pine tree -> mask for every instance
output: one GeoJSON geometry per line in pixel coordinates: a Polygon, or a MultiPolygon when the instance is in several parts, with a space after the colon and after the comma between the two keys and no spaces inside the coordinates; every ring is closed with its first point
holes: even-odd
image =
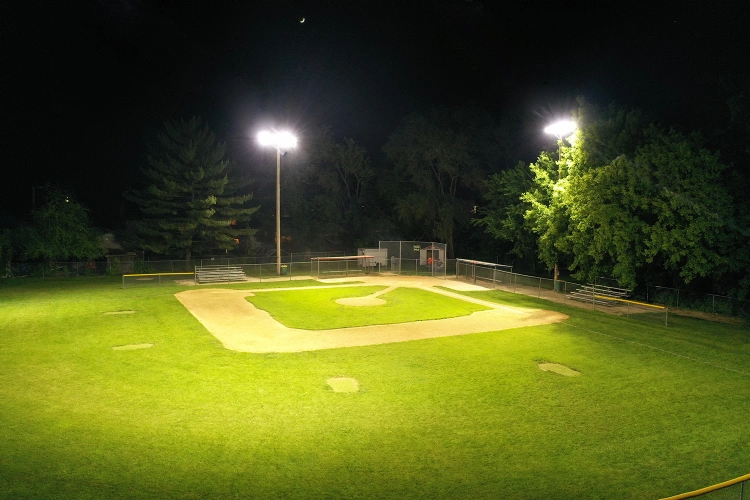
{"type": "Polygon", "coordinates": [[[141,169],[146,181],[141,189],[135,189],[124,194],[126,199],[138,205],[142,218],[136,226],[136,243],[142,249],[165,255],[177,254],[189,261],[194,253],[204,254],[213,250],[234,249],[240,238],[247,238],[256,232],[249,227],[250,216],[259,208],[246,206],[253,196],[247,189],[250,183],[247,179],[229,179],[232,173],[231,162],[225,159],[226,145],[217,142],[215,135],[195,117],[188,121],[166,122],[164,131],[158,135],[156,142],[147,158],[148,167],[141,169]]]}

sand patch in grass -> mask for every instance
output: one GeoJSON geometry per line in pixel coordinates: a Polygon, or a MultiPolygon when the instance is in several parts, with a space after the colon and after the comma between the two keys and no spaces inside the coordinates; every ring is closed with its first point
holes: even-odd
{"type": "Polygon", "coordinates": [[[573,377],[582,375],[577,371],[563,365],[555,363],[539,363],[538,366],[541,370],[546,371],[550,371],[564,376],[573,377]]]}
{"type": "Polygon", "coordinates": [[[131,344],[119,346],[112,347],[113,350],[134,350],[145,349],[153,347],[154,344],[150,343],[144,343],[140,344],[131,344]]]}
{"type": "Polygon", "coordinates": [[[122,310],[118,311],[111,311],[105,312],[102,314],[108,315],[112,315],[129,314],[133,314],[137,311],[131,310],[122,310]]]}
{"type": "Polygon", "coordinates": [[[357,380],[353,378],[345,377],[335,377],[327,379],[327,384],[332,388],[333,392],[348,392],[350,393],[359,391],[359,384],[357,380]]]}

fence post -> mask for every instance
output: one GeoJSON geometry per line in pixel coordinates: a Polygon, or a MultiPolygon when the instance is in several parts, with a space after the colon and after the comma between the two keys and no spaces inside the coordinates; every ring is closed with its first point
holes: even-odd
{"type": "Polygon", "coordinates": [[[676,308],[679,308],[679,288],[677,291],[677,299],[676,308]]]}
{"type": "Polygon", "coordinates": [[[712,313],[715,314],[715,294],[712,294],[712,313]]]}
{"type": "Polygon", "coordinates": [[[126,288],[125,287],[125,276],[123,273],[122,278],[122,289],[126,288]]]}
{"type": "Polygon", "coordinates": [[[541,285],[542,279],[540,276],[539,281],[538,298],[540,298],[541,294],[541,285]]]}

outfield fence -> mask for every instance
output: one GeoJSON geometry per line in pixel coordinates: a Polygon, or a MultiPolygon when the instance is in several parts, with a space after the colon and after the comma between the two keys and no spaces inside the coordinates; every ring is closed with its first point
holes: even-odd
{"type": "MultiPolygon", "coordinates": [[[[467,265],[460,262],[468,259],[445,259],[444,244],[431,242],[396,241],[380,243],[380,248],[388,250],[389,259],[375,267],[372,272],[388,272],[400,275],[443,277],[453,276],[460,277],[495,287],[513,290],[516,285],[536,289],[536,296],[553,299],[559,293],[570,293],[584,285],[567,280],[560,280],[516,273],[509,266],[477,267],[471,276],[467,275],[467,265]]],[[[192,273],[198,267],[215,265],[242,266],[248,277],[263,280],[277,278],[275,256],[252,256],[244,257],[217,256],[208,258],[185,260],[144,260],[139,258],[129,261],[121,261],[111,257],[109,261],[10,263],[3,271],[5,277],[36,277],[43,278],[105,276],[122,276],[126,274],[141,274],[192,273]]],[[[649,284],[644,292],[635,295],[646,303],[662,305],[673,310],[688,310],[750,319],[750,301],[717,294],[710,294],[649,284]]],[[[317,257],[333,257],[351,255],[341,251],[298,252],[282,255],[282,277],[290,279],[304,275],[310,276],[310,260],[317,257]]],[[[602,284],[615,281],[598,277],[597,283],[602,284]]]]}
{"type": "Polygon", "coordinates": [[[699,498],[702,500],[750,500],[750,473],[746,475],[721,483],[697,490],[669,497],[661,500],[681,500],[693,498],[699,498]]]}
{"type": "Polygon", "coordinates": [[[714,294],[707,294],[654,285],[648,285],[646,291],[646,301],[667,306],[676,309],[684,309],[722,315],[746,318],[750,317],[750,301],[714,294]]]}

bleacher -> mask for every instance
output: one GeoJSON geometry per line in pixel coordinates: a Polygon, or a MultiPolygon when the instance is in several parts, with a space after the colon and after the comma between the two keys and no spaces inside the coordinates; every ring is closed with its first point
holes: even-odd
{"type": "Polygon", "coordinates": [[[627,299],[630,295],[632,291],[627,289],[593,284],[589,284],[581,287],[567,295],[568,298],[584,302],[608,307],[619,303],[619,301],[614,299],[627,299]]]}
{"type": "Polygon", "coordinates": [[[230,282],[247,281],[247,276],[240,266],[218,266],[196,266],[195,271],[195,278],[198,283],[209,283],[230,282]]]}

